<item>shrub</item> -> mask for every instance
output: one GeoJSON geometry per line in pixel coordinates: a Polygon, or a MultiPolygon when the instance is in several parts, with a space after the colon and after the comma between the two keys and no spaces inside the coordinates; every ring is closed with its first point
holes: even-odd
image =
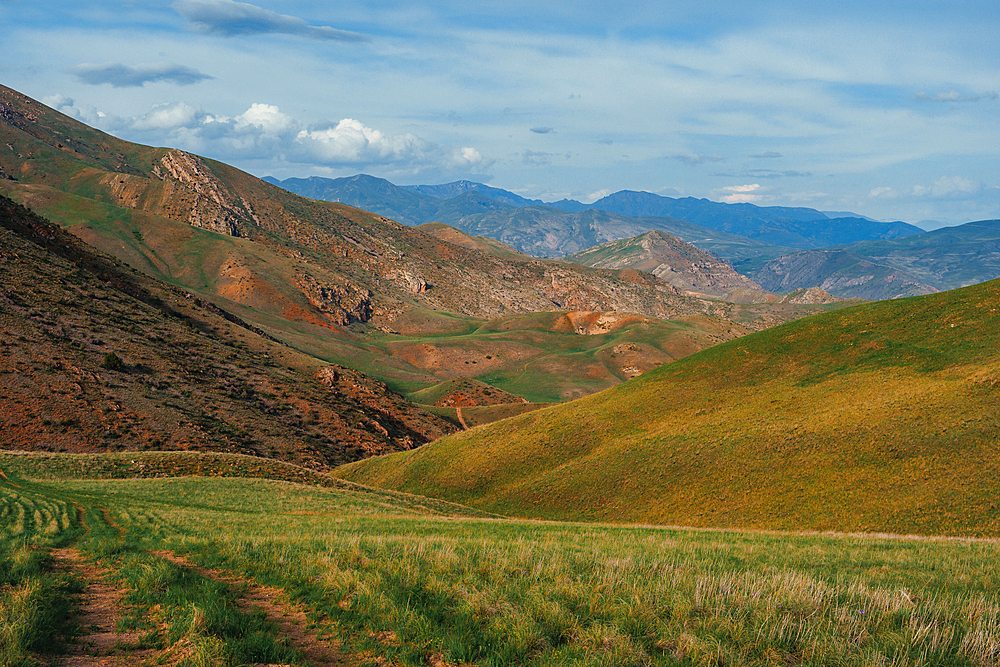
{"type": "Polygon", "coordinates": [[[122,359],[114,352],[108,352],[104,357],[100,367],[110,370],[117,371],[121,371],[125,370],[126,366],[122,359]]]}

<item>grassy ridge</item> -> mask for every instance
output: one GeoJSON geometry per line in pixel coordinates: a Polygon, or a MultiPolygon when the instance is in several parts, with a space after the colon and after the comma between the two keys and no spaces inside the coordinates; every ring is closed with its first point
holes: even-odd
{"type": "Polygon", "coordinates": [[[994,454],[999,425],[994,407],[1000,370],[995,341],[1000,333],[1000,283],[994,282],[942,294],[866,305],[803,320],[724,344],[668,365],[598,395],[443,439],[421,449],[339,468],[337,475],[364,483],[432,496],[512,516],[789,529],[892,531],[902,533],[1000,535],[1000,466],[994,454]]]}
{"type": "Polygon", "coordinates": [[[202,564],[222,568],[281,588],[341,641],[345,664],[591,665],[596,666],[702,664],[755,665],[793,664],[814,665],[994,665],[1000,641],[1000,573],[997,542],[755,533],[465,519],[431,516],[417,507],[374,502],[364,494],[257,479],[202,478],[23,481],[18,489],[0,479],[4,491],[55,505],[71,496],[91,518],[106,515],[123,529],[124,537],[95,522],[92,555],[122,569],[118,579],[129,587],[135,625],[146,628],[148,643],[171,650],[167,657],[190,664],[299,663],[259,620],[231,615],[231,594],[141,552],[171,548],[202,564]]]}
{"type": "Polygon", "coordinates": [[[430,514],[497,517],[491,514],[434,499],[368,487],[336,478],[324,473],[276,460],[236,454],[209,452],[133,452],[90,454],[78,454],[0,451],[0,471],[36,480],[93,479],[107,480],[194,477],[219,477],[257,479],[342,490],[347,493],[357,494],[371,502],[398,506],[405,509],[430,514]]]}

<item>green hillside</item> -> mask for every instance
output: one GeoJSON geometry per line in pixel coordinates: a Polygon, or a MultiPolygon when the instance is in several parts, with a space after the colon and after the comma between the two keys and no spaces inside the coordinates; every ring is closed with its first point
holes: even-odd
{"type": "Polygon", "coordinates": [[[998,430],[996,385],[1000,378],[1000,356],[998,352],[1000,280],[950,292],[859,306],[802,320],[726,343],[660,368],[607,391],[577,401],[447,437],[418,450],[338,468],[339,476],[373,485],[423,494],[513,516],[728,527],[785,528],[937,534],[1000,535],[1000,464],[996,456],[998,430]]]}

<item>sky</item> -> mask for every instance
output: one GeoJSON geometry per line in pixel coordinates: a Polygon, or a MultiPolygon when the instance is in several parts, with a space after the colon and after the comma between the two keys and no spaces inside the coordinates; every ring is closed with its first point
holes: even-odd
{"type": "Polygon", "coordinates": [[[844,0],[699,1],[589,0],[574,3],[456,0],[326,2],[317,0],[235,2],[231,0],[96,1],[0,0],[0,82],[112,135],[141,143],[179,148],[235,165],[260,177],[347,176],[365,172],[402,185],[474,180],[547,201],[569,198],[589,202],[619,190],[643,190],[666,196],[849,211],[883,220],[904,220],[927,228],[1000,217],[1000,53],[996,45],[1000,7],[994,0],[889,2],[844,0]]]}

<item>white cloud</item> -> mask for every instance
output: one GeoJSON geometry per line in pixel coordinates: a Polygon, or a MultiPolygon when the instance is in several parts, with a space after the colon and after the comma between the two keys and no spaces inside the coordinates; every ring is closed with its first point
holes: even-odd
{"type": "Polygon", "coordinates": [[[952,177],[942,177],[930,186],[917,185],[913,187],[912,193],[917,196],[929,196],[938,198],[953,197],[960,197],[977,194],[984,186],[981,182],[956,176],[952,177]]]}
{"type": "Polygon", "coordinates": [[[881,186],[870,190],[868,197],[875,200],[880,198],[884,199],[893,198],[898,197],[898,193],[891,187],[885,186],[881,186]]]}
{"type": "Polygon", "coordinates": [[[723,187],[721,191],[730,193],[721,197],[721,201],[728,203],[753,203],[761,200],[762,196],[759,194],[752,194],[762,187],[758,184],[747,184],[743,185],[723,187]]]}
{"type": "Polygon", "coordinates": [[[923,92],[917,93],[914,97],[918,100],[924,101],[945,102],[978,102],[984,100],[997,100],[1000,96],[996,91],[988,91],[984,93],[976,94],[964,94],[952,88],[951,90],[933,95],[923,92]]]}
{"type": "Polygon", "coordinates": [[[296,128],[297,124],[293,118],[281,112],[277,106],[259,103],[253,103],[249,109],[235,119],[237,127],[255,126],[268,133],[277,134],[296,128]]]}
{"type": "Polygon", "coordinates": [[[583,203],[590,204],[611,194],[612,194],[612,189],[604,188],[591,193],[582,199],[583,203]]]}
{"type": "Polygon", "coordinates": [[[135,130],[154,130],[167,131],[182,128],[189,128],[197,126],[200,114],[199,110],[183,102],[160,104],[143,116],[134,120],[130,126],[135,130]]]}
{"type": "Polygon", "coordinates": [[[132,140],[151,144],[172,146],[218,159],[265,161],[305,173],[319,169],[344,168],[359,170],[379,166],[393,173],[416,175],[424,172],[465,177],[485,173],[496,163],[473,146],[443,147],[411,133],[388,134],[351,118],[307,129],[295,118],[282,112],[278,106],[264,103],[254,103],[244,112],[234,117],[210,113],[183,101],[156,105],[146,113],[132,118],[117,118],[93,109],[78,106],[73,99],[62,95],[52,95],[42,101],[69,116],[132,140]]]}
{"type": "Polygon", "coordinates": [[[479,151],[471,147],[461,147],[452,151],[451,156],[451,162],[453,166],[461,168],[471,168],[484,167],[488,168],[492,162],[481,155],[479,151]]]}
{"type": "Polygon", "coordinates": [[[354,119],[346,118],[333,127],[316,130],[301,130],[294,139],[298,156],[308,158],[308,161],[329,165],[366,164],[385,164],[393,162],[409,162],[420,161],[425,154],[434,150],[430,143],[410,133],[388,136],[354,119]]]}
{"type": "Polygon", "coordinates": [[[723,161],[726,159],[718,155],[707,155],[686,153],[684,154],[676,154],[671,156],[672,158],[690,166],[694,166],[710,162],[714,163],[723,161]]]}

